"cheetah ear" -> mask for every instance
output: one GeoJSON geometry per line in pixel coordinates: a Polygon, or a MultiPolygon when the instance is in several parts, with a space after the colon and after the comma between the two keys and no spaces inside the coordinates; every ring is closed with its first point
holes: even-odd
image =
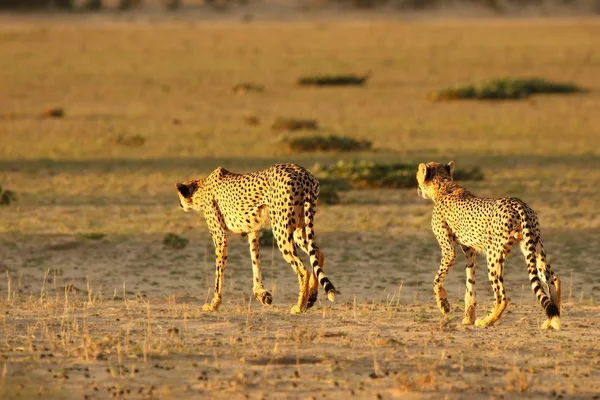
{"type": "Polygon", "coordinates": [[[418,175],[419,175],[423,177],[423,182],[425,182],[429,180],[433,177],[433,170],[430,166],[423,163],[420,163],[418,169],[418,175]]]}
{"type": "Polygon", "coordinates": [[[454,161],[450,161],[446,166],[446,168],[448,172],[451,177],[453,176],[454,168],[455,170],[455,165],[454,161]]]}
{"type": "Polygon", "coordinates": [[[197,188],[197,184],[193,182],[185,184],[183,183],[177,183],[176,185],[178,192],[185,198],[190,198],[197,188]]]}

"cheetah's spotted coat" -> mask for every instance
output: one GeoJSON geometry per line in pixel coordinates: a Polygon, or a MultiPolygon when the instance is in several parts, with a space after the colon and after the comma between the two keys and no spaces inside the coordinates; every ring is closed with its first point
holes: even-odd
{"type": "Polygon", "coordinates": [[[278,164],[261,171],[244,174],[234,174],[220,167],[215,170],[205,179],[176,184],[181,205],[184,211],[203,210],[215,246],[216,262],[215,292],[211,303],[204,305],[203,309],[207,311],[215,311],[222,301],[223,275],[227,257],[227,233],[247,234],[251,254],[253,270],[253,291],[258,301],[265,305],[272,303],[272,296],[263,286],[260,266],[258,232],[270,219],[274,237],[284,258],[292,267],[298,276],[300,291],[297,304],[292,307],[292,313],[304,312],[316,302],[319,282],[324,288],[330,301],[334,301],[336,290],[323,271],[324,256],[315,243],[314,234],[314,215],[319,192],[319,183],[305,168],[294,164],[278,164]],[[296,251],[296,245],[309,255],[312,268],[308,273],[296,251]]]}
{"type": "Polygon", "coordinates": [[[559,329],[560,301],[561,303],[560,280],[555,276],[546,259],[536,213],[521,200],[514,198],[502,198],[498,199],[477,197],[454,183],[452,177],[454,162],[444,165],[434,162],[419,165],[417,175],[419,196],[433,200],[432,228],[442,250],[442,256],[440,268],[434,280],[434,291],[437,304],[442,314],[446,314],[451,310],[443,283],[446,276],[453,265],[456,256],[455,245],[460,245],[466,257],[466,274],[465,315],[462,323],[485,327],[491,325],[500,318],[508,303],[503,281],[504,263],[514,243],[518,242],[527,262],[529,277],[532,289],[548,316],[541,328],[559,329]],[[486,317],[475,320],[476,301],[475,296],[475,270],[476,252],[484,253],[487,259],[489,280],[494,290],[495,302],[492,310],[486,317]]]}

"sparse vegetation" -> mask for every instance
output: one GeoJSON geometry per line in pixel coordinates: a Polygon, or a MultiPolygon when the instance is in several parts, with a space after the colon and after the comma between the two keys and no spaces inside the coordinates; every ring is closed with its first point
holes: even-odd
{"type": "Polygon", "coordinates": [[[431,95],[431,99],[435,101],[446,100],[474,99],[483,100],[494,100],[517,99],[525,98],[535,94],[579,93],[586,91],[573,83],[562,83],[554,82],[539,78],[502,78],[488,81],[483,81],[476,84],[459,85],[443,89],[431,95]]]}
{"type": "Polygon", "coordinates": [[[90,232],[88,233],[80,233],[76,235],[77,238],[81,240],[88,240],[95,241],[104,239],[106,235],[104,233],[100,232],[90,232]]]}
{"type": "Polygon", "coordinates": [[[186,238],[173,233],[167,233],[163,239],[163,245],[168,248],[178,250],[184,249],[188,244],[190,240],[186,238]]]}
{"type": "Polygon", "coordinates": [[[361,76],[353,75],[322,75],[302,77],[298,79],[298,85],[301,86],[357,86],[364,85],[367,81],[367,79],[371,76],[371,72],[361,76]]]}
{"type": "Polygon", "coordinates": [[[251,126],[255,126],[260,124],[260,118],[259,118],[255,116],[247,116],[243,117],[243,120],[246,124],[251,126]]]}
{"type": "Polygon", "coordinates": [[[41,115],[44,118],[62,118],[65,116],[65,112],[63,108],[57,107],[50,107],[45,109],[41,115]]]}
{"type": "MultiPolygon", "coordinates": [[[[416,176],[417,164],[404,164],[400,163],[392,164],[383,164],[365,160],[355,161],[345,161],[341,160],[334,164],[325,166],[317,163],[312,169],[318,178],[341,179],[347,180],[354,188],[417,188],[416,176]]],[[[457,168],[454,173],[454,179],[458,181],[463,180],[481,180],[485,177],[479,167],[472,167],[470,168],[457,168]]]]}
{"type": "Polygon", "coordinates": [[[146,138],[139,134],[130,135],[120,134],[115,139],[116,143],[124,146],[133,147],[139,147],[143,146],[146,142],[146,138]]]}
{"type": "Polygon", "coordinates": [[[272,125],[272,129],[276,131],[287,131],[310,130],[318,130],[318,121],[310,119],[306,119],[286,118],[281,117],[276,119],[272,125]]]}
{"type": "Polygon", "coordinates": [[[260,93],[264,91],[264,85],[256,84],[257,83],[244,82],[240,82],[242,83],[238,83],[233,86],[232,91],[237,94],[242,94],[254,92],[255,93],[260,93]]]}
{"type": "Polygon", "coordinates": [[[292,137],[286,140],[288,146],[291,151],[300,152],[329,151],[334,151],[345,152],[370,150],[372,145],[370,141],[366,140],[359,140],[347,137],[333,135],[325,136],[316,135],[312,136],[302,136],[292,137]]]}

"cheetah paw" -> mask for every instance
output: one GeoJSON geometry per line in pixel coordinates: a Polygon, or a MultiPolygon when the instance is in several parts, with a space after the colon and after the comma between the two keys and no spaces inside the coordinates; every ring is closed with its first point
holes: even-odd
{"type": "Polygon", "coordinates": [[[218,306],[211,304],[208,303],[203,305],[202,310],[206,312],[213,312],[217,310],[218,306]]]}
{"type": "Polygon", "coordinates": [[[480,328],[484,328],[492,325],[493,323],[485,318],[478,318],[475,322],[475,326],[480,328]]]}
{"type": "Polygon", "coordinates": [[[465,325],[473,325],[474,323],[474,322],[473,318],[469,317],[464,317],[462,321],[462,324],[465,325]]]}
{"type": "Polygon", "coordinates": [[[447,315],[450,311],[451,307],[450,304],[446,298],[441,298],[438,303],[438,307],[443,315],[447,315]]]}
{"type": "Polygon", "coordinates": [[[548,330],[546,329],[560,330],[560,319],[557,317],[552,317],[544,322],[541,327],[541,329],[548,330]]]}
{"type": "Polygon", "coordinates": [[[291,314],[300,314],[306,311],[306,309],[304,309],[297,305],[293,305],[295,306],[292,306],[291,311],[290,309],[291,314]]]}
{"type": "Polygon", "coordinates": [[[309,296],[307,304],[307,308],[311,308],[316,302],[318,297],[318,292],[313,292],[315,293],[310,293],[309,296]]]}
{"type": "Polygon", "coordinates": [[[259,292],[255,293],[255,296],[260,303],[264,305],[271,305],[272,303],[272,295],[267,291],[261,291],[263,292],[259,292]]]}

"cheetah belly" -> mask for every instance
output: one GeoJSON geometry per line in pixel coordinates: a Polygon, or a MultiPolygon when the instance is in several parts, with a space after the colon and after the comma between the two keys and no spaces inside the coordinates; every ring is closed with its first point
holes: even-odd
{"type": "Polygon", "coordinates": [[[264,205],[249,208],[245,210],[241,210],[234,216],[224,216],[227,227],[231,232],[240,234],[243,233],[254,232],[259,230],[269,224],[268,206],[264,205]]]}
{"type": "Polygon", "coordinates": [[[460,244],[474,249],[480,253],[486,253],[486,241],[485,239],[487,235],[486,230],[486,224],[482,223],[479,224],[475,223],[466,223],[460,220],[449,224],[456,238],[456,241],[460,244]]]}

